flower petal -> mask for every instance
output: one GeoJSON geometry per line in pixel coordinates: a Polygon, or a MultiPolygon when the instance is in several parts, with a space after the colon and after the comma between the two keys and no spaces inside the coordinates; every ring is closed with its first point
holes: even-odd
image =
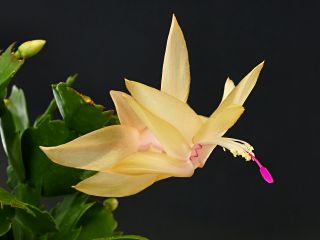
{"type": "Polygon", "coordinates": [[[263,66],[264,62],[263,62],[258,65],[248,74],[241,81],[228,95],[225,99],[220,105],[216,111],[220,111],[227,106],[231,105],[232,104],[243,105],[243,104],[249,95],[256,83],[258,77],[263,66]]]}
{"type": "Polygon", "coordinates": [[[171,157],[164,153],[153,152],[151,151],[147,151],[145,152],[136,152],[131,155],[120,161],[111,168],[110,171],[115,172],[131,175],[149,174],[149,173],[174,176],[177,177],[189,177],[193,175],[194,170],[192,162],[188,160],[174,159],[176,158],[171,157]]]}
{"type": "Polygon", "coordinates": [[[198,130],[201,124],[201,121],[197,114],[185,103],[171,96],[156,89],[137,82],[126,80],[126,85],[129,91],[135,100],[149,111],[163,119],[178,129],[188,142],[191,143],[191,139],[198,130]]]}
{"type": "Polygon", "coordinates": [[[41,147],[42,151],[54,162],[58,164],[70,167],[98,171],[110,167],[119,160],[127,156],[136,151],[137,151],[139,142],[139,132],[133,127],[116,125],[103,128],[82,136],[72,141],[62,145],[53,147],[41,147]]]}
{"type": "Polygon", "coordinates": [[[200,115],[198,115],[203,125],[209,118],[208,117],[200,115]]]}
{"type": "Polygon", "coordinates": [[[174,157],[182,159],[186,159],[188,156],[191,148],[186,140],[177,129],[170,124],[164,120],[158,117],[146,109],[136,102],[133,98],[128,96],[126,99],[128,103],[131,107],[144,123],[150,131],[154,134],[157,139],[161,144],[161,145],[168,154],[174,157]]]}
{"type": "Polygon", "coordinates": [[[235,87],[235,85],[233,81],[229,78],[228,77],[225,83],[224,90],[224,91],[222,99],[222,101],[225,100],[225,99],[235,87]]]}
{"type": "Polygon", "coordinates": [[[189,94],[190,82],[190,71],[189,66],[188,53],[186,43],[184,38],[183,33],[174,15],[173,14],[170,30],[168,37],[165,55],[163,65],[161,87],[161,91],[175,97],[184,102],[186,102],[189,94]]]}
{"type": "Polygon", "coordinates": [[[157,174],[153,174],[135,175],[137,176],[130,175],[126,175],[115,173],[111,173],[99,172],[93,176],[86,179],[77,184],[77,185],[73,187],[80,191],[90,195],[105,197],[122,197],[132,195],[137,193],[143,190],[151,185],[160,178],[157,174]]]}
{"type": "Polygon", "coordinates": [[[128,94],[118,91],[110,91],[110,94],[115,105],[117,114],[122,125],[125,125],[133,127],[139,130],[140,131],[144,129],[146,127],[136,114],[127,103],[124,96],[128,96],[128,94]]]}
{"type": "Polygon", "coordinates": [[[234,125],[234,124],[242,114],[244,110],[243,106],[237,105],[232,105],[223,109],[222,111],[216,112],[204,123],[193,139],[194,143],[211,143],[211,139],[215,139],[218,136],[222,136],[228,129],[234,125]]]}

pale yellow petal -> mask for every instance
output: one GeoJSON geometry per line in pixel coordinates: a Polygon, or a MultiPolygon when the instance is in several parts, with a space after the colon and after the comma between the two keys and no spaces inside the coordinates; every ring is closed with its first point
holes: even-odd
{"type": "Polygon", "coordinates": [[[144,152],[136,152],[131,155],[120,161],[111,168],[110,171],[115,172],[132,175],[148,174],[151,173],[155,174],[168,175],[178,177],[189,177],[193,175],[194,170],[193,165],[191,161],[187,159],[186,160],[176,159],[167,155],[168,154],[149,151],[144,152]]]}
{"type": "Polygon", "coordinates": [[[260,73],[263,66],[264,62],[262,62],[253,69],[250,73],[246,75],[234,89],[230,92],[226,98],[220,105],[216,111],[220,111],[224,108],[232,104],[240,105],[244,105],[243,104],[249,95],[256,83],[258,77],[260,73]]]}
{"type": "Polygon", "coordinates": [[[201,124],[201,121],[197,114],[185,103],[167,94],[156,89],[137,82],[126,80],[126,85],[129,91],[135,100],[144,107],[151,112],[169,123],[179,130],[182,135],[186,138],[189,143],[191,143],[191,139],[198,130],[201,124]]]}
{"type": "Polygon", "coordinates": [[[222,99],[222,101],[225,100],[225,99],[235,87],[235,85],[233,81],[229,78],[228,77],[225,83],[224,90],[224,91],[222,99]]]}
{"type": "Polygon", "coordinates": [[[195,142],[193,143],[208,143],[209,140],[217,137],[222,135],[231,127],[232,127],[242,114],[244,110],[244,108],[240,105],[231,105],[221,110],[223,111],[216,112],[204,123],[198,132],[194,137],[193,141],[195,142]]]}
{"type": "Polygon", "coordinates": [[[129,96],[127,94],[119,91],[110,91],[110,94],[115,105],[118,118],[119,118],[121,124],[133,127],[139,130],[140,131],[144,129],[146,127],[140,119],[127,103],[125,99],[125,96],[129,96]]]}
{"type": "Polygon", "coordinates": [[[173,16],[169,34],[168,36],[166,50],[163,65],[161,87],[161,91],[162,91],[181,100],[181,101],[186,102],[188,98],[190,85],[190,71],[189,66],[188,53],[186,43],[184,38],[183,33],[174,15],[173,16]]]}
{"type": "Polygon", "coordinates": [[[191,148],[186,140],[177,129],[167,122],[149,111],[136,102],[132,97],[127,97],[127,102],[140,118],[151,132],[153,133],[164,149],[168,154],[172,156],[177,158],[186,159],[188,156],[191,148]]]}
{"type": "Polygon", "coordinates": [[[198,115],[203,125],[208,119],[208,117],[200,115],[198,115]]]}
{"type": "Polygon", "coordinates": [[[111,173],[99,172],[93,176],[86,179],[74,186],[76,189],[87,194],[96,196],[107,197],[122,197],[132,195],[137,193],[143,190],[151,185],[161,177],[157,174],[153,174],[135,175],[137,176],[130,175],[126,175],[115,173],[111,173]]]}
{"type": "Polygon", "coordinates": [[[42,151],[54,162],[58,164],[70,167],[91,170],[96,170],[98,171],[110,167],[119,160],[138,150],[139,141],[139,132],[134,128],[127,126],[116,125],[103,128],[82,136],[72,141],[62,145],[53,147],[41,147],[42,151]]]}

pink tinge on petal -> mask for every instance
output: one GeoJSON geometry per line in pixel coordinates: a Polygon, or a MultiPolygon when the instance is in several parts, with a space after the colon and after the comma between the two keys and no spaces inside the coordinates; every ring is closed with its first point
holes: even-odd
{"type": "Polygon", "coordinates": [[[158,140],[152,133],[149,129],[145,128],[144,130],[140,132],[139,149],[141,151],[145,151],[151,146],[152,146],[157,149],[161,151],[163,151],[163,149],[159,141],[158,140]]]}
{"type": "Polygon", "coordinates": [[[202,148],[202,145],[200,144],[195,144],[192,149],[190,154],[189,159],[192,160],[197,159],[195,158],[199,157],[199,152],[202,148]]]}
{"type": "Polygon", "coordinates": [[[248,152],[247,152],[252,159],[252,160],[256,162],[256,163],[259,167],[260,168],[260,172],[264,180],[268,183],[274,183],[274,180],[271,174],[268,170],[268,169],[264,167],[256,157],[252,154],[248,152]]]}
{"type": "Polygon", "coordinates": [[[192,149],[190,154],[189,159],[190,160],[194,163],[194,165],[201,167],[203,167],[204,163],[202,162],[198,159],[200,152],[202,148],[202,145],[200,144],[195,144],[192,149]]]}

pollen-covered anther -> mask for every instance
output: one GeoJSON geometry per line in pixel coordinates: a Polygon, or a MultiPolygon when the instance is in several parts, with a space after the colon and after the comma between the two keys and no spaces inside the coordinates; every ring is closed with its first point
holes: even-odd
{"type": "Polygon", "coordinates": [[[233,149],[229,151],[233,154],[234,157],[240,156],[244,158],[248,161],[252,160],[252,159],[249,154],[245,151],[244,150],[240,150],[240,151],[236,149],[233,149]]]}
{"type": "Polygon", "coordinates": [[[244,141],[238,139],[228,138],[221,138],[218,144],[223,147],[224,150],[227,149],[232,153],[234,157],[240,156],[247,160],[248,161],[252,160],[252,157],[250,156],[254,156],[254,153],[253,152],[254,148],[248,143],[244,141]]]}
{"type": "Polygon", "coordinates": [[[244,144],[251,153],[254,149],[255,148],[246,142],[244,144]]]}

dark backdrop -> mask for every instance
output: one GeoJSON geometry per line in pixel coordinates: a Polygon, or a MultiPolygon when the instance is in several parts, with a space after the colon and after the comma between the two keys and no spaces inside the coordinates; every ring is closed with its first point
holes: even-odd
{"type": "MultiPolygon", "coordinates": [[[[80,75],[75,87],[109,108],[114,108],[108,93],[111,89],[124,90],[124,76],[159,88],[164,51],[172,13],[175,13],[184,32],[189,50],[192,80],[189,103],[199,113],[209,115],[217,105],[221,97],[225,79],[228,75],[237,82],[259,62],[267,60],[257,85],[245,105],[246,111],[236,125],[227,135],[247,140],[255,146],[256,153],[272,172],[276,182],[272,186],[263,182],[255,165],[234,157],[217,148],[204,167],[191,178],[171,179],[160,182],[138,195],[121,199],[116,215],[120,223],[120,229],[130,233],[142,234],[154,239],[231,239],[320,239],[319,174],[319,158],[316,144],[320,118],[318,102],[319,72],[319,13],[320,7],[317,1],[241,1],[234,0],[212,1],[38,1],[1,1],[0,26],[0,46],[4,48],[14,41],[23,41],[40,37],[49,41],[41,54],[27,62],[15,79],[16,84],[25,89],[32,118],[43,112],[52,96],[49,84],[63,81],[69,74],[76,73],[80,75]]],[[[0,161],[1,175],[5,174],[5,161],[0,161]]],[[[3,150],[0,159],[4,160],[3,150]]]]}

